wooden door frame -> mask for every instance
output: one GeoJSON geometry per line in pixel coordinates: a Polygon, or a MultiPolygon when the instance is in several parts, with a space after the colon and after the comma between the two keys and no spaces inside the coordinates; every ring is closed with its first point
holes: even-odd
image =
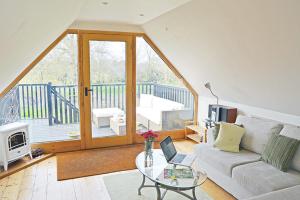
{"type": "Polygon", "coordinates": [[[133,111],[132,113],[133,98],[132,93],[133,89],[133,77],[132,52],[133,54],[132,36],[111,34],[91,33],[83,33],[81,38],[82,40],[82,53],[83,57],[82,61],[83,79],[83,88],[87,87],[90,88],[90,54],[89,41],[108,41],[125,42],[126,46],[126,80],[126,131],[126,136],[119,136],[92,138],[92,133],[91,104],[91,95],[87,96],[83,95],[83,99],[84,109],[80,112],[84,112],[84,118],[82,126],[84,129],[83,133],[81,137],[83,142],[86,149],[111,146],[124,145],[132,144],[133,140],[132,141],[133,125],[133,111]]]}
{"type": "MultiPolygon", "coordinates": [[[[183,83],[187,89],[191,92],[194,98],[194,120],[196,124],[198,117],[198,94],[192,87],[189,83],[180,73],[176,68],[160,50],[150,38],[144,33],[123,32],[91,30],[69,29],[65,31],[53,42],[24,69],[0,94],[0,98],[10,91],[22,78],[54,48],[67,34],[77,34],[78,40],[78,62],[79,78],[78,83],[79,87],[78,91],[79,95],[80,109],[84,109],[84,105],[83,100],[84,96],[83,77],[81,77],[82,73],[83,66],[82,43],[82,34],[100,34],[128,36],[131,36],[132,40],[132,65],[133,69],[132,78],[132,99],[132,104],[131,108],[132,116],[132,123],[136,122],[136,118],[135,114],[136,108],[135,90],[136,74],[136,37],[143,37],[145,40],[160,57],[173,72],[183,83]]],[[[82,140],[58,141],[56,142],[38,143],[30,145],[34,148],[43,148],[45,152],[53,153],[78,150],[86,148],[85,137],[85,127],[84,123],[80,123],[81,136],[82,140]]],[[[166,131],[160,132],[159,136],[159,140],[168,135],[170,135],[176,139],[184,138],[184,130],[176,130],[172,131],[166,131]]],[[[144,140],[135,133],[135,126],[132,126],[132,129],[129,133],[133,136],[129,139],[129,143],[140,143],[144,140]]],[[[85,121],[83,113],[80,116],[81,121],[85,121]]]]}

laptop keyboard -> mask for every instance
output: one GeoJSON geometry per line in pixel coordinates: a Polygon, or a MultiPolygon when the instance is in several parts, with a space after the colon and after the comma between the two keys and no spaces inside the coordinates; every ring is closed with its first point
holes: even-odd
{"type": "Polygon", "coordinates": [[[173,158],[175,159],[172,159],[173,162],[178,163],[182,162],[182,160],[187,156],[182,154],[178,154],[173,158]]]}

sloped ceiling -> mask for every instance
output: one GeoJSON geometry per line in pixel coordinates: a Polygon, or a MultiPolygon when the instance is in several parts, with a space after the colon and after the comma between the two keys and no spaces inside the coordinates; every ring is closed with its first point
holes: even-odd
{"type": "Polygon", "coordinates": [[[0,25],[1,29],[0,34],[0,91],[3,91],[20,73],[28,65],[44,50],[63,32],[69,27],[86,27],[110,29],[116,31],[119,23],[121,29],[129,29],[140,30],[140,27],[134,27],[133,25],[143,23],[161,15],[166,12],[191,0],[187,0],[128,0],[50,0],[46,1],[40,0],[0,0],[0,25]],[[88,23],[80,23],[86,20],[88,20],[88,23]]]}
{"type": "Polygon", "coordinates": [[[299,90],[300,80],[300,1],[295,0],[194,0],[163,15],[143,25],[145,31],[173,63],[198,92],[201,97],[210,95],[203,85],[207,81],[211,82],[212,87],[222,100],[260,107],[294,115],[300,115],[300,94],[299,90]]]}
{"type": "Polygon", "coordinates": [[[87,0],[86,6],[85,4],[76,20],[80,21],[99,21],[114,22],[130,24],[142,24],[162,14],[179,6],[184,4],[191,0],[87,0]]]}
{"type": "Polygon", "coordinates": [[[2,91],[14,78],[44,50],[63,32],[65,31],[78,15],[79,12],[85,1],[86,0],[53,0],[49,1],[33,0],[1,0],[0,13],[0,25],[1,29],[0,34],[0,91],[2,91]]]}

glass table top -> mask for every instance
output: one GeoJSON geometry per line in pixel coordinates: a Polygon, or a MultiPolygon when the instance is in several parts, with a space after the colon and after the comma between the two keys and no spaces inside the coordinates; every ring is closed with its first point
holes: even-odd
{"type": "MultiPolygon", "coordinates": [[[[177,169],[183,169],[183,171],[189,171],[190,169],[190,174],[193,174],[188,178],[180,178],[181,176],[171,176],[171,177],[166,175],[166,168],[169,169],[174,169],[174,165],[172,164],[167,163],[162,151],[159,149],[153,149],[153,165],[150,167],[145,167],[144,163],[145,157],[144,152],[141,152],[136,158],[136,165],[139,171],[148,178],[154,182],[156,182],[162,185],[173,188],[182,188],[180,189],[187,188],[193,188],[202,184],[207,178],[207,176],[205,172],[198,171],[193,168],[195,167],[186,167],[177,165],[175,170],[179,171],[181,171],[177,169]]],[[[189,176],[182,176],[184,177],[188,177],[189,176]]]]}

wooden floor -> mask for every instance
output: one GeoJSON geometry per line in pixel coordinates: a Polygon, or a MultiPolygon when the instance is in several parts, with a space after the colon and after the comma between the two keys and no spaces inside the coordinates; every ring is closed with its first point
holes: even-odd
{"type": "Polygon", "coordinates": [[[7,172],[6,170],[5,172],[3,166],[0,167],[0,180],[3,178],[13,174],[19,171],[37,163],[41,162],[41,161],[51,157],[54,155],[52,154],[44,154],[40,156],[32,159],[28,155],[18,160],[11,163],[9,163],[7,172]]]}
{"type": "MultiPolygon", "coordinates": [[[[106,175],[100,175],[75,179],[63,181],[57,181],[56,164],[56,157],[54,156],[41,162],[0,180],[0,199],[3,200],[110,200],[102,178],[106,175]]],[[[201,187],[215,200],[234,200],[234,198],[208,179],[201,187]]],[[[177,149],[182,152],[190,152],[193,150],[194,142],[184,140],[175,143],[177,149]]],[[[116,172],[120,174],[125,172],[116,172]]]]}

